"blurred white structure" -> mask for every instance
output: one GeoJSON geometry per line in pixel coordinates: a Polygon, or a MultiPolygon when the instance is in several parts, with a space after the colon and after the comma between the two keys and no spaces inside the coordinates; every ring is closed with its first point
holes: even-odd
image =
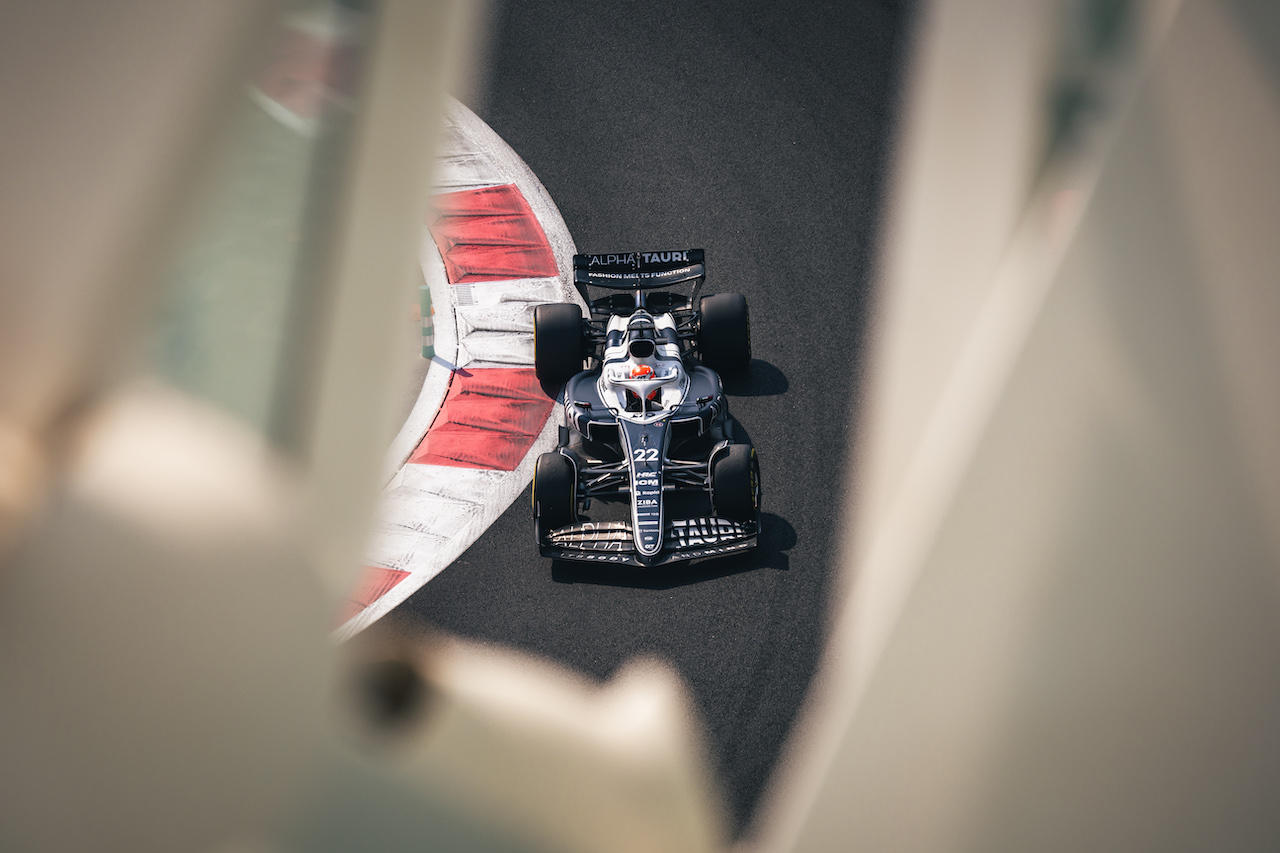
{"type": "MultiPolygon", "coordinates": [[[[77,2],[6,4],[0,22],[0,264],[0,849],[7,851],[417,850],[704,851],[721,846],[721,823],[682,684],[663,665],[637,663],[602,687],[530,658],[444,641],[427,650],[355,646],[338,657],[328,636],[337,603],[356,576],[401,383],[398,320],[416,295],[418,249],[444,98],[468,52],[476,4],[458,0],[294,4],[208,0],[77,2]],[[230,210],[207,243],[234,242],[230,270],[257,273],[240,237],[280,234],[285,245],[256,247],[272,264],[276,328],[261,329],[257,362],[216,337],[192,383],[135,379],[152,315],[193,203],[221,189],[217,155],[242,112],[275,95],[277,107],[308,113],[318,97],[338,105],[340,120],[295,122],[315,144],[279,143],[307,161],[280,161],[270,132],[233,147],[256,171],[239,188],[267,181],[265,203],[230,210]],[[294,40],[269,93],[248,86],[285,24],[313,36],[334,32],[338,20],[356,91],[331,92],[315,39],[294,40]],[[242,380],[268,397],[230,399],[242,380]],[[278,164],[296,180],[271,183],[278,164]],[[286,183],[296,196],[276,205],[286,183]]],[[[259,302],[236,306],[216,296],[194,304],[223,312],[221,330],[264,321],[259,302]]],[[[245,292],[198,263],[198,287],[245,292]]]]}
{"type": "Polygon", "coordinates": [[[1280,18],[1273,4],[1242,2],[1073,3],[937,2],[921,10],[880,277],[881,297],[866,415],[851,464],[856,480],[845,543],[846,579],[819,687],[758,832],[761,850],[1133,850],[1274,849],[1280,842],[1274,794],[1280,784],[1280,669],[1280,395],[1279,290],[1280,244],[1271,233],[1280,217],[1280,18]]]}

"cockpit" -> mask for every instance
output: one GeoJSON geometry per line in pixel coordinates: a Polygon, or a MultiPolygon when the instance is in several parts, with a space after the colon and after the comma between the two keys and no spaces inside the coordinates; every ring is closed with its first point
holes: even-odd
{"type": "Polygon", "coordinates": [[[654,317],[644,310],[638,310],[629,316],[615,316],[610,319],[607,331],[603,363],[598,388],[602,401],[619,416],[639,420],[654,420],[675,409],[684,400],[689,382],[683,363],[675,325],[669,314],[654,317]]]}

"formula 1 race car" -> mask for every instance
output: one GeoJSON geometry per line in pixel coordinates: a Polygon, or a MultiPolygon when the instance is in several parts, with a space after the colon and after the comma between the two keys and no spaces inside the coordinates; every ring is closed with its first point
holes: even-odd
{"type": "Polygon", "coordinates": [[[647,567],[741,552],[755,547],[759,528],[761,491],[757,456],[743,429],[729,413],[719,374],[744,370],[752,358],[746,298],[739,294],[699,295],[705,277],[704,250],[692,250],[574,256],[574,284],[591,311],[587,319],[575,303],[542,304],[535,308],[535,362],[538,379],[547,387],[565,384],[564,409],[568,426],[561,426],[558,450],[540,455],[535,467],[533,497],[536,538],[543,557],[647,567]],[[595,505],[594,520],[583,514],[595,505]]]}

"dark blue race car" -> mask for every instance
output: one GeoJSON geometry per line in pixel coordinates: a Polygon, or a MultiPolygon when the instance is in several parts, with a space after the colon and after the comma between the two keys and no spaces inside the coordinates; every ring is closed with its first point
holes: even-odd
{"type": "Polygon", "coordinates": [[[545,304],[535,308],[535,360],[538,377],[548,387],[564,385],[565,421],[557,450],[538,457],[534,475],[533,506],[537,544],[544,557],[646,567],[742,552],[757,545],[761,491],[757,456],[743,428],[729,413],[719,374],[744,370],[752,360],[747,299],[739,294],[700,295],[705,278],[704,251],[692,250],[585,255],[574,256],[575,284],[591,312],[587,318],[574,303],[545,304]]]}

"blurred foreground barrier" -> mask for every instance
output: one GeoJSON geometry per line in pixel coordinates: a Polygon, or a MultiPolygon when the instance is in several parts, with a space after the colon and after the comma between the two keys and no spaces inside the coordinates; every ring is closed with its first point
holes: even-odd
{"type": "Polygon", "coordinates": [[[1280,431],[1278,242],[1271,231],[1280,218],[1280,15],[1265,3],[989,2],[936,2],[922,9],[882,260],[874,368],[851,470],[858,478],[844,546],[845,573],[824,676],[756,833],[759,849],[984,851],[1276,849],[1280,844],[1280,816],[1271,805],[1280,779],[1280,670],[1280,431]]]}

